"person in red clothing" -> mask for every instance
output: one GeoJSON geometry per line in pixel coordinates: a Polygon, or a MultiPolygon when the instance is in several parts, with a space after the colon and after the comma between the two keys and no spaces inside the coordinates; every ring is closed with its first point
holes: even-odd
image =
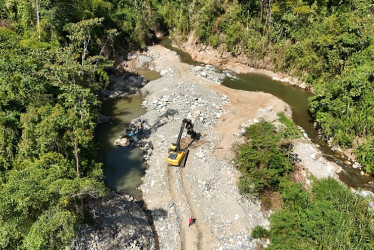
{"type": "Polygon", "coordinates": [[[189,218],[189,228],[194,222],[194,220],[192,216],[189,218]]]}

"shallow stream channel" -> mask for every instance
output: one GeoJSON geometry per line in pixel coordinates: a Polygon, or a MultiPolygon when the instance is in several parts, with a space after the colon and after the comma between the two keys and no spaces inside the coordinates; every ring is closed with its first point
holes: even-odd
{"type": "MultiPolygon", "coordinates": [[[[313,95],[313,93],[299,87],[283,82],[275,80],[263,74],[247,73],[249,74],[238,74],[234,77],[226,77],[223,82],[224,85],[230,88],[256,92],[257,91],[268,93],[277,97],[289,104],[292,110],[292,118],[295,123],[303,129],[311,140],[318,145],[325,158],[340,165],[343,170],[338,174],[341,181],[345,183],[346,185],[355,189],[365,189],[374,192],[374,178],[371,176],[361,174],[361,170],[353,168],[349,162],[338,152],[333,151],[326,142],[319,137],[318,132],[313,126],[313,122],[308,109],[308,98],[313,95]]],[[[194,65],[203,65],[205,64],[193,60],[189,54],[173,47],[170,39],[161,39],[161,45],[176,52],[180,57],[182,62],[194,65]]]]}
{"type": "MultiPolygon", "coordinates": [[[[145,173],[146,166],[143,160],[143,151],[139,148],[133,146],[125,147],[114,146],[114,142],[128,127],[132,120],[143,115],[146,111],[141,105],[143,97],[140,91],[139,93],[129,97],[124,98],[106,99],[102,102],[101,114],[111,117],[110,123],[101,124],[97,127],[96,134],[96,139],[99,143],[102,157],[104,163],[103,167],[106,185],[112,189],[118,191],[131,195],[137,200],[141,200],[141,192],[138,188],[142,181],[141,179],[145,173]]],[[[149,81],[154,80],[160,77],[160,73],[149,70],[142,70],[137,73],[143,76],[149,81]]]]}

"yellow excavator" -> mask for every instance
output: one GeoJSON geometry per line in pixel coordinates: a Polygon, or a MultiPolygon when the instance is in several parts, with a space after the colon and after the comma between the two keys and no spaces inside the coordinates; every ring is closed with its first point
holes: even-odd
{"type": "Polygon", "coordinates": [[[181,149],[180,143],[184,129],[186,128],[187,130],[187,134],[191,136],[192,140],[196,137],[197,133],[193,130],[193,123],[188,119],[183,119],[179,134],[176,143],[172,143],[169,148],[168,153],[166,160],[169,165],[176,166],[184,167],[185,165],[189,150],[187,149],[189,148],[181,149]]]}

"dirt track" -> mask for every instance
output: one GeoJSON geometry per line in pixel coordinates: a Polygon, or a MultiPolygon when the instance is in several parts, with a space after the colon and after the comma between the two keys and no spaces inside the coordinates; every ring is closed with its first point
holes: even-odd
{"type": "MultiPolygon", "coordinates": [[[[256,225],[269,226],[268,220],[261,211],[259,201],[252,197],[242,197],[239,193],[237,186],[239,175],[232,163],[234,155],[233,146],[243,140],[239,132],[245,127],[262,119],[274,121],[278,112],[282,111],[291,116],[290,108],[286,103],[269,94],[229,89],[197,75],[191,70],[191,66],[180,62],[176,53],[157,45],[149,48],[147,55],[153,59],[149,67],[162,73],[162,78],[148,83],[141,91],[147,95],[143,104],[147,109],[147,113],[141,118],[149,124],[146,135],[142,140],[141,144],[145,143],[144,148],[147,152],[146,159],[149,165],[143,183],[140,188],[143,192],[143,198],[153,216],[154,231],[139,214],[132,218],[133,208],[127,205],[116,207],[124,223],[118,223],[120,237],[114,241],[102,230],[84,232],[76,245],[86,250],[85,246],[95,247],[100,245],[108,246],[108,242],[130,249],[136,249],[140,246],[151,249],[158,247],[163,249],[256,249],[265,243],[250,237],[251,231],[256,225]],[[165,159],[169,144],[175,141],[182,119],[187,117],[194,121],[195,129],[201,136],[199,140],[192,143],[185,169],[167,166],[165,159]],[[193,226],[188,227],[188,219],[191,215],[198,220],[193,226]],[[142,234],[133,234],[128,225],[129,221],[133,223],[134,232],[146,232],[142,234]],[[156,237],[155,241],[147,236],[151,230],[156,237]],[[87,241],[88,234],[92,240],[87,241]]],[[[303,166],[318,177],[331,176],[336,177],[335,171],[339,171],[334,164],[326,161],[313,144],[306,139],[301,139],[296,146],[303,166]]],[[[102,217],[102,221],[118,220],[110,213],[111,207],[102,217]]],[[[113,206],[116,200],[109,202],[113,206]]],[[[236,66],[235,61],[231,66],[236,66]]]]}
{"type": "Polygon", "coordinates": [[[167,219],[154,221],[159,238],[161,249],[254,249],[258,247],[259,241],[251,238],[250,233],[254,226],[259,225],[267,226],[269,222],[261,212],[259,203],[255,198],[249,199],[240,196],[236,182],[240,176],[231,162],[233,155],[232,146],[242,139],[236,135],[242,124],[252,120],[263,118],[271,120],[275,119],[277,111],[285,111],[290,114],[289,107],[282,101],[268,94],[258,92],[254,93],[230,89],[193,74],[190,65],[181,63],[177,55],[163,47],[155,45],[149,48],[147,55],[153,58],[150,68],[160,71],[163,77],[147,84],[141,91],[148,94],[143,104],[147,109],[147,113],[141,118],[147,121],[153,129],[146,141],[153,145],[148,162],[149,166],[141,186],[144,200],[150,210],[165,210],[167,214],[167,219]],[[187,117],[193,119],[195,126],[195,130],[201,134],[200,140],[193,143],[190,148],[190,154],[184,169],[167,166],[165,159],[167,150],[170,143],[175,141],[182,119],[187,117]],[[196,218],[196,223],[188,228],[188,219],[190,215],[196,218]]]}

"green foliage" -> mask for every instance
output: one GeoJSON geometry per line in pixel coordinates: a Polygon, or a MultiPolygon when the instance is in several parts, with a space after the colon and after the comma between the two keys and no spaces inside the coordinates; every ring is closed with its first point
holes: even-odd
{"type": "Polygon", "coordinates": [[[64,156],[58,153],[47,153],[41,157],[41,159],[34,162],[26,161],[6,173],[6,179],[0,191],[0,221],[2,221],[0,232],[7,236],[0,241],[0,245],[3,248],[13,247],[21,244],[31,247],[37,245],[41,246],[46,249],[62,246],[58,243],[65,244],[74,237],[74,229],[78,218],[74,208],[80,198],[104,195],[104,187],[94,179],[84,178],[79,178],[74,170],[73,164],[68,161],[64,156]]]}
{"type": "Polygon", "coordinates": [[[16,33],[9,29],[4,27],[0,27],[0,35],[5,37],[9,36],[7,37],[11,36],[16,35],[16,33]]]}
{"type": "Polygon", "coordinates": [[[262,121],[247,128],[245,136],[250,139],[248,142],[239,146],[238,151],[237,165],[242,174],[239,183],[239,189],[243,192],[260,193],[266,189],[277,189],[281,179],[289,173],[292,169],[292,158],[289,157],[292,147],[285,140],[281,141],[281,136],[276,131],[274,125],[268,122],[262,121]]]}
{"type": "Polygon", "coordinates": [[[22,247],[26,249],[57,249],[61,246],[69,244],[71,240],[75,235],[75,228],[74,228],[77,223],[77,216],[67,210],[62,210],[59,208],[54,208],[47,211],[39,217],[39,219],[34,223],[29,232],[25,238],[24,242],[22,247]]]}
{"type": "Polygon", "coordinates": [[[325,137],[328,138],[332,137],[336,144],[344,146],[351,147],[356,136],[365,137],[372,135],[374,132],[374,107],[372,89],[374,85],[374,80],[371,69],[374,67],[374,47],[372,44],[370,47],[355,54],[346,62],[346,66],[341,75],[334,78],[316,90],[316,96],[312,97],[310,105],[311,111],[320,126],[325,137]]]}
{"type": "MultiPolygon", "coordinates": [[[[156,7],[154,7],[152,1],[121,0],[116,2],[115,1],[115,6],[113,11],[111,13],[110,18],[120,32],[118,36],[118,42],[120,42],[122,47],[124,46],[123,41],[126,41],[127,45],[131,48],[144,48],[154,37],[152,30],[158,30],[162,23],[158,23],[162,20],[158,18],[158,13],[152,10],[156,7]]],[[[182,9],[175,13],[179,13],[182,9]]]]}
{"type": "Polygon", "coordinates": [[[301,134],[299,130],[295,124],[288,118],[287,118],[283,112],[281,112],[277,114],[279,121],[285,126],[281,128],[279,132],[282,138],[286,139],[287,140],[297,139],[301,137],[301,134]]]}
{"type": "MultiPolygon", "coordinates": [[[[93,18],[65,26],[71,40],[63,46],[36,41],[33,35],[21,37],[15,33],[2,29],[0,35],[0,184],[0,249],[58,249],[69,243],[75,234],[75,230],[81,218],[83,199],[102,196],[105,192],[102,177],[101,164],[97,162],[93,134],[99,106],[97,91],[107,84],[108,77],[104,70],[111,64],[98,51],[100,43],[94,43],[99,33],[101,19],[93,18]]],[[[23,27],[29,27],[32,23],[25,22],[23,27]]]]}
{"type": "Polygon", "coordinates": [[[373,165],[374,159],[374,139],[372,138],[360,145],[356,151],[358,163],[359,161],[364,167],[367,173],[372,174],[374,174],[374,169],[373,165]]]}
{"type": "MultiPolygon", "coordinates": [[[[200,42],[217,47],[222,51],[227,51],[235,55],[245,54],[249,57],[251,65],[263,67],[264,59],[273,63],[273,69],[295,76],[311,85],[316,92],[316,96],[310,99],[310,110],[326,140],[331,140],[333,144],[350,148],[357,137],[366,138],[374,135],[373,96],[372,90],[374,78],[372,72],[374,65],[374,25],[374,2],[369,0],[345,1],[309,1],[303,0],[281,1],[205,1],[201,0],[191,1],[174,1],[153,1],[159,14],[176,37],[180,36],[185,38],[189,34],[193,34],[200,42]]],[[[368,166],[374,163],[360,162],[368,166]]]]}
{"type": "Polygon", "coordinates": [[[269,232],[267,231],[269,230],[267,230],[261,226],[256,226],[252,231],[251,236],[254,238],[263,238],[268,237],[269,232]]]}
{"type": "Polygon", "coordinates": [[[374,228],[372,223],[373,219],[373,212],[368,209],[368,203],[369,201],[354,194],[346,187],[332,178],[321,180],[315,183],[311,192],[303,191],[300,185],[288,181],[283,183],[280,189],[285,203],[285,208],[277,213],[270,215],[271,227],[269,235],[271,242],[270,249],[342,249],[346,248],[355,249],[372,249],[374,240],[373,236],[374,228]]]}
{"type": "Polygon", "coordinates": [[[158,27],[152,1],[122,0],[118,1],[92,0],[63,0],[59,1],[43,0],[30,1],[22,0],[0,0],[0,245],[0,249],[61,249],[74,237],[77,226],[81,221],[83,200],[104,195],[103,174],[101,168],[101,163],[97,163],[97,148],[94,142],[94,130],[100,104],[97,93],[110,82],[105,69],[112,66],[110,61],[102,55],[114,55],[118,47],[143,48],[153,37],[151,30],[158,27]]]}

